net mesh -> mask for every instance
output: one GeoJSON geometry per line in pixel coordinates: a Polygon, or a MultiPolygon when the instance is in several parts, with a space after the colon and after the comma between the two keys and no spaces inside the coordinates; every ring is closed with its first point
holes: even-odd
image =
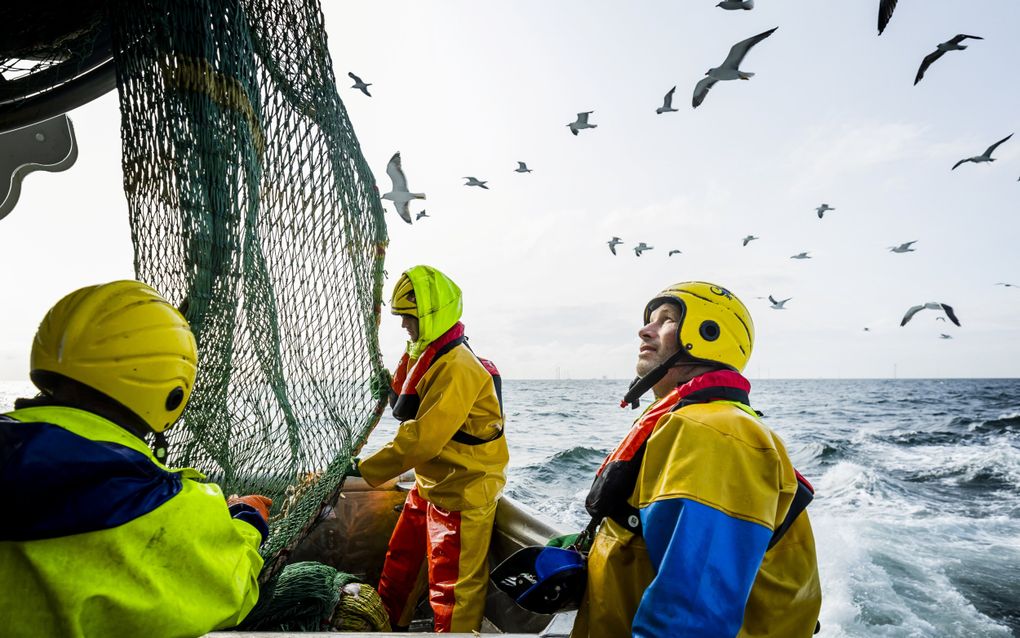
{"type": "Polygon", "coordinates": [[[262,578],[268,579],[326,503],[336,496],[352,458],[381,415],[387,382],[377,342],[386,233],[377,189],[336,88],[321,11],[316,0],[176,0],[171,11],[162,0],[117,0],[110,5],[110,21],[121,106],[124,185],[129,207],[137,276],[180,305],[191,324],[199,346],[200,365],[194,393],[183,420],[170,433],[170,464],[200,468],[227,493],[262,493],[276,500],[262,578]]]}

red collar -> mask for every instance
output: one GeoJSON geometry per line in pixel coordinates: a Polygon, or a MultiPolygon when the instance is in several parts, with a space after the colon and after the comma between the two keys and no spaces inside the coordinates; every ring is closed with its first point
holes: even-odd
{"type": "Polygon", "coordinates": [[[731,370],[717,370],[700,375],[679,386],[675,389],[676,399],[680,400],[696,391],[712,387],[722,387],[735,388],[749,393],[751,387],[750,382],[739,373],[731,370]]]}

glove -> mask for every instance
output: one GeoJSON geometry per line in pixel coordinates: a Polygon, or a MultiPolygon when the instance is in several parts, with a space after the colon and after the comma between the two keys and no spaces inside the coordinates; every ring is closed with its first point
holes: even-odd
{"type": "Polygon", "coordinates": [[[238,504],[243,504],[248,505],[261,515],[264,521],[268,522],[270,509],[272,505],[273,501],[267,497],[260,495],[256,495],[238,496],[234,495],[227,500],[228,507],[238,504]]]}
{"type": "Polygon", "coordinates": [[[351,462],[350,466],[343,476],[348,477],[362,477],[360,470],[359,465],[361,461],[360,457],[354,457],[351,462]]]}
{"type": "Polygon", "coordinates": [[[573,533],[551,538],[547,542],[545,546],[550,547],[563,548],[567,548],[575,544],[580,533],[573,533]]]}
{"type": "Polygon", "coordinates": [[[227,501],[228,508],[232,518],[244,521],[258,530],[262,538],[262,544],[268,539],[269,529],[268,525],[269,511],[273,500],[261,495],[249,495],[243,496],[232,495],[227,501]]]}

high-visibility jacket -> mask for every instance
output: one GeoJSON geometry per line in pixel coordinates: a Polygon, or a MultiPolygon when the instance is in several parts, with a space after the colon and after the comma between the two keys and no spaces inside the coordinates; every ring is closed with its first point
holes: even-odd
{"type": "Polygon", "coordinates": [[[459,511],[485,506],[494,503],[503,489],[509,456],[505,437],[501,436],[503,420],[492,377],[466,345],[461,344],[437,358],[421,378],[415,388],[420,401],[416,417],[401,423],[393,440],[378,451],[360,462],[358,468],[369,485],[376,486],[413,468],[419,492],[423,498],[445,509],[459,511]],[[453,439],[458,430],[487,442],[479,444],[463,443],[453,439]]]}
{"type": "Polygon", "coordinates": [[[821,595],[814,541],[807,512],[802,512],[774,547],[767,549],[774,531],[784,520],[799,484],[782,440],[747,410],[728,401],[689,405],[662,415],[648,439],[636,484],[628,502],[639,511],[642,535],[637,535],[609,517],[597,532],[588,559],[588,587],[571,636],[596,638],[692,636],[758,636],[807,637],[813,634],[820,609],[821,595]]]}
{"type": "Polygon", "coordinates": [[[169,469],[158,462],[144,442],[119,426],[92,413],[68,407],[30,407],[0,416],[0,490],[5,496],[3,522],[0,526],[0,622],[4,636],[143,636],[147,638],[201,635],[211,630],[236,626],[248,613],[258,599],[257,578],[263,563],[258,551],[263,534],[251,524],[231,517],[221,490],[193,469],[169,469]]]}

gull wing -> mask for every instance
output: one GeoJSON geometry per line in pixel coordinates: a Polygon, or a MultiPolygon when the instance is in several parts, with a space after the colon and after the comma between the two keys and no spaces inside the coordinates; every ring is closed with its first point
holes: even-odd
{"type": "Polygon", "coordinates": [[[677,87],[675,86],[667,92],[664,97],[663,106],[664,109],[672,108],[672,101],[674,93],[677,87]]]}
{"type": "Polygon", "coordinates": [[[990,158],[992,154],[997,147],[1005,142],[1011,138],[1013,134],[1011,133],[1010,135],[997,142],[992,145],[984,152],[983,157],[990,158]]]}
{"type": "Polygon", "coordinates": [[[408,192],[406,178],[402,170],[400,153],[399,151],[392,156],[387,166],[386,171],[392,182],[392,192],[408,192]]]}
{"type": "Polygon", "coordinates": [[[697,83],[693,95],[692,105],[695,109],[703,102],[709,91],[716,83],[718,81],[708,76],[706,76],[697,83]]]}
{"type": "Polygon", "coordinates": [[[878,34],[881,35],[888,23],[892,15],[897,3],[897,0],[881,0],[879,7],[878,20],[878,34]]]}
{"type": "Polygon", "coordinates": [[[925,56],[918,70],[914,84],[915,85],[923,78],[925,73],[929,66],[945,54],[945,51],[937,50],[936,51],[925,56]]]}
{"type": "Polygon", "coordinates": [[[908,248],[918,241],[919,240],[913,240],[904,243],[900,245],[900,248],[906,249],[908,248]]]}
{"type": "Polygon", "coordinates": [[[949,319],[957,326],[961,326],[960,322],[954,313],[953,308],[946,304],[942,303],[941,307],[945,312],[949,319]]]}
{"type": "Polygon", "coordinates": [[[608,243],[609,249],[610,249],[613,255],[614,255],[618,254],[616,253],[615,244],[611,241],[609,242],[608,243]]]}
{"type": "Polygon", "coordinates": [[[958,34],[952,38],[949,42],[955,45],[959,45],[963,40],[968,39],[974,39],[983,40],[984,38],[979,36],[975,36],[963,34],[958,34]]]}
{"type": "Polygon", "coordinates": [[[769,302],[773,304],[777,304],[780,302],[778,302],[774,299],[772,295],[769,295],[768,298],[769,302]]]}
{"type": "Polygon", "coordinates": [[[956,162],[953,166],[951,170],[955,170],[956,168],[962,164],[973,160],[969,159],[971,158],[960,159],[957,163],[956,162]]]}
{"type": "Polygon", "coordinates": [[[527,168],[526,163],[524,162],[518,161],[519,169],[524,170],[528,169],[527,168]]]}
{"type": "Polygon", "coordinates": [[[348,72],[348,76],[352,79],[357,83],[363,83],[362,79],[358,76],[352,72],[348,72]]]}
{"type": "Polygon", "coordinates": [[[916,305],[909,308],[903,317],[900,325],[901,327],[905,326],[916,313],[924,309],[925,305],[916,305]]]}
{"type": "Polygon", "coordinates": [[[583,112],[577,114],[577,120],[575,123],[579,125],[584,125],[588,124],[588,116],[594,112],[592,111],[590,112],[583,112]]]}
{"type": "Polygon", "coordinates": [[[737,69],[745,56],[754,45],[770,36],[778,27],[774,28],[751,37],[739,42],[732,46],[726,58],[721,66],[725,68],[737,69]]]}

